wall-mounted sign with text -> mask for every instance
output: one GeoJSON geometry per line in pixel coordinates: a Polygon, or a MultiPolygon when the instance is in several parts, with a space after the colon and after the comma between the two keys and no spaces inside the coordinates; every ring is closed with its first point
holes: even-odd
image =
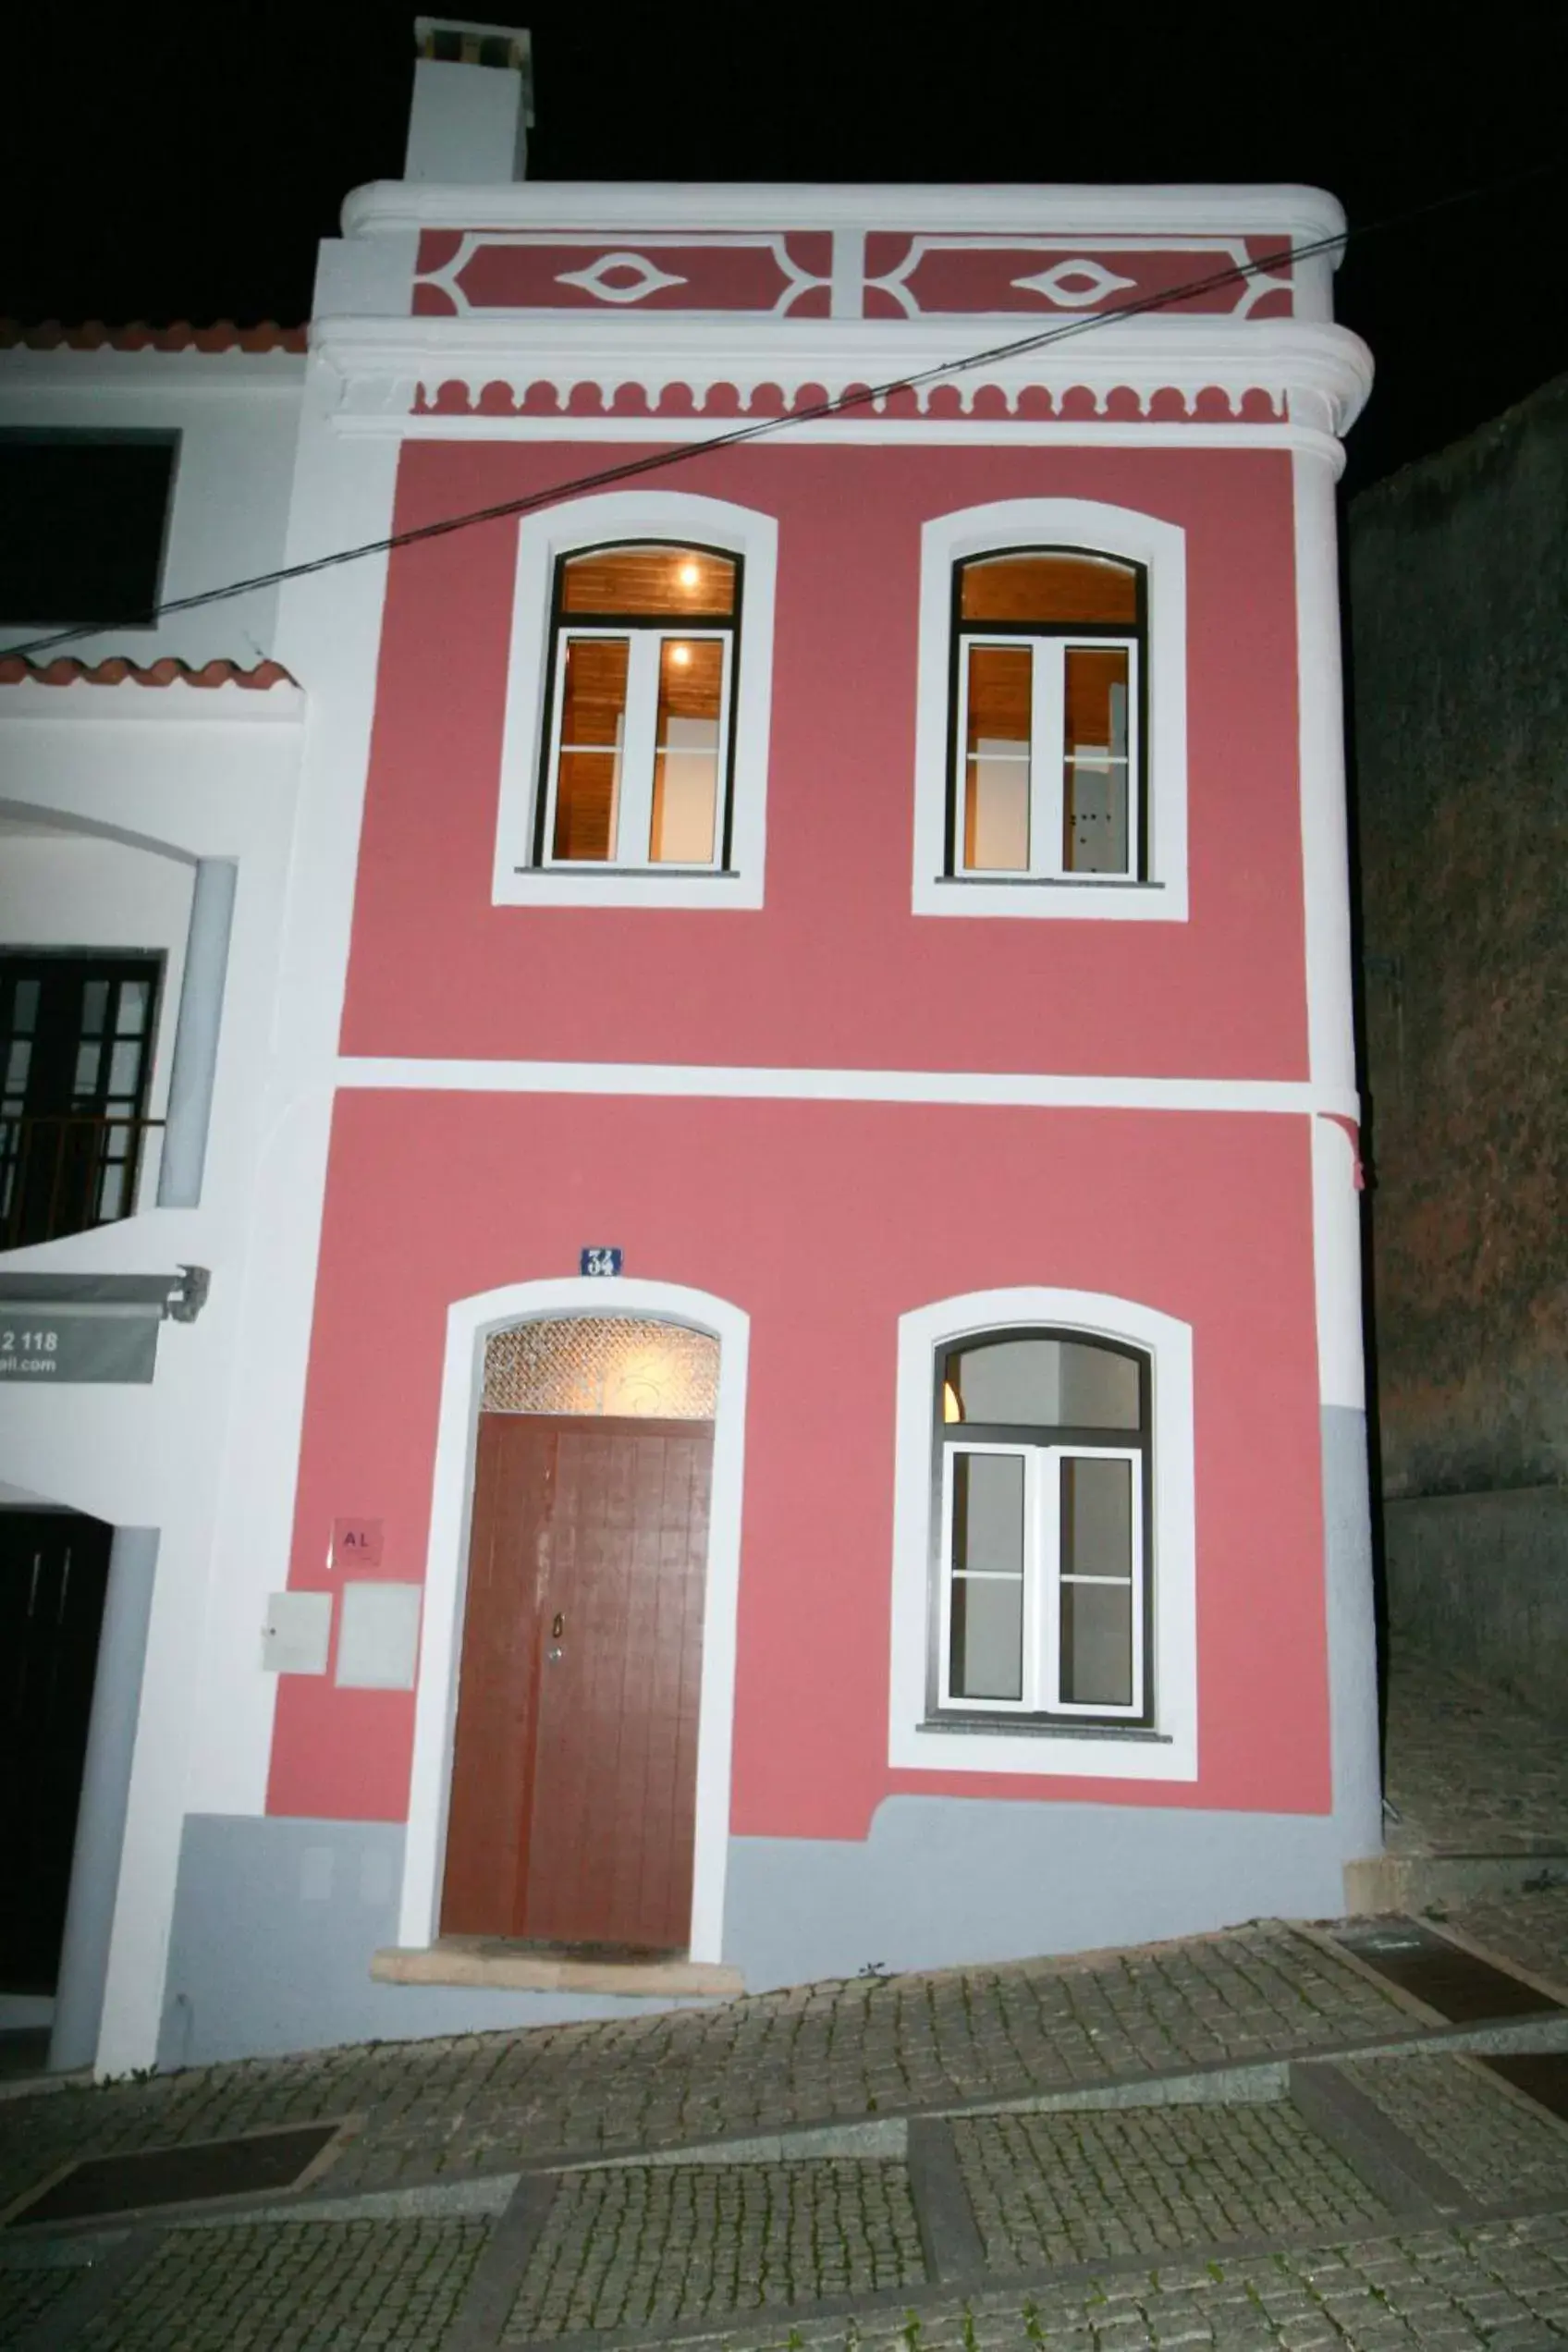
{"type": "Polygon", "coordinates": [[[580,1258],[580,1268],[582,1277],[608,1277],[621,1275],[623,1254],[621,1247],[594,1246],[582,1249],[580,1258]]]}

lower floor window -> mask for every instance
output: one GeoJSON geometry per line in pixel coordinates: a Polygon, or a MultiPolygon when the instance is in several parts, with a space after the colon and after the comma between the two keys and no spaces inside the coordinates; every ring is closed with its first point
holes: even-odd
{"type": "Polygon", "coordinates": [[[931,1700],[937,1714],[1146,1721],[1150,1719],[1148,1474],[1150,1385],[1146,1357],[1105,1341],[1063,1332],[1009,1332],[966,1339],[938,1357],[937,1429],[939,1487],[931,1700]]]}

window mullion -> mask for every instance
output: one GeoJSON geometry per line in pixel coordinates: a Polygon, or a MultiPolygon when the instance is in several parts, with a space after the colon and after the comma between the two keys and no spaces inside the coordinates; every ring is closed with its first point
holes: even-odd
{"type": "Polygon", "coordinates": [[[1039,878],[1060,879],[1063,874],[1065,704],[1065,653],[1061,639],[1047,638],[1033,642],[1031,753],[1030,875],[1039,878]]]}
{"type": "Polygon", "coordinates": [[[631,632],[626,712],[613,861],[619,865],[642,867],[649,864],[660,662],[663,632],[641,628],[631,632]]]}
{"type": "Polygon", "coordinates": [[[1041,1449],[1035,1457],[1038,1464],[1034,1533],[1035,1549],[1033,1577],[1037,1630],[1034,1648],[1041,1682],[1033,1703],[1037,1712],[1056,1709],[1060,1700],[1060,1452],[1053,1449],[1041,1449]]]}

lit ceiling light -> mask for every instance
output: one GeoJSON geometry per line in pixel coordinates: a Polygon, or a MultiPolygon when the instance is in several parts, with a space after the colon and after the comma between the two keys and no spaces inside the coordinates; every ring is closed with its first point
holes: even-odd
{"type": "Polygon", "coordinates": [[[690,665],[692,658],[692,650],[689,645],[682,643],[674,643],[670,649],[672,662],[675,666],[685,667],[690,665]]]}
{"type": "Polygon", "coordinates": [[[679,567],[678,579],[680,585],[689,589],[697,587],[700,583],[700,569],[694,561],[687,560],[679,567]]]}

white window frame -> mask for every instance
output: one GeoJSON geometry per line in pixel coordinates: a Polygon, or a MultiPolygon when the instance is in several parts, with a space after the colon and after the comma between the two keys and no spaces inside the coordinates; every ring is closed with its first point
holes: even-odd
{"type": "MultiPolygon", "coordinates": [[[[967,1293],[913,1310],[900,1318],[888,1762],[896,1769],[951,1773],[1186,1782],[1197,1778],[1195,1563],[1192,1328],[1158,1309],[1107,1294],[1033,1287],[967,1293]],[[1152,1727],[1122,1725],[1103,1706],[1062,1709],[1058,1721],[1031,1716],[1022,1702],[952,1700],[950,1721],[927,1707],[932,1639],[940,1643],[938,1690],[947,1691],[947,1575],[943,1575],[935,1627],[932,1606],[933,1537],[946,1531],[948,1470],[934,1479],[934,1399],[938,1354],[968,1339],[1044,1328],[1108,1339],[1137,1349],[1148,1358],[1152,1449],[1150,1457],[1152,1654],[1139,1669],[1152,1673],[1155,1710],[1152,1727]]],[[[1089,1446],[1032,1447],[1026,1442],[998,1450],[1080,1456],[1136,1450],[1089,1446]]],[[[1048,1629],[1033,1642],[1040,1675],[1050,1672],[1048,1629]]]]}
{"type": "Polygon", "coordinates": [[[660,861],[658,876],[680,873],[719,874],[729,784],[733,657],[738,630],[607,624],[578,626],[565,616],[557,628],[554,653],[555,687],[546,761],[541,786],[545,800],[543,871],[576,873],[591,863],[594,871],[648,874],[656,759],[660,661],[665,644],[717,642],[723,649],[719,715],[717,719],[714,856],[704,861],[660,861]],[[594,639],[629,643],[627,694],[621,739],[615,746],[565,747],[614,752],[617,771],[612,794],[611,832],[618,854],[601,862],[558,858],[554,853],[568,643],[594,639]],[[641,843],[642,854],[621,854],[641,843]]]}
{"type": "Polygon", "coordinates": [[[957,630],[955,762],[955,865],[959,878],[1014,881],[1023,878],[1111,888],[1136,877],[1142,859],[1140,682],[1140,650],[1137,633],[1093,638],[1054,633],[1001,635],[977,624],[957,630]],[[969,784],[968,717],[970,652],[974,649],[1027,650],[1032,656],[1031,733],[1026,753],[981,753],[980,757],[1027,759],[1030,855],[1027,868],[1016,875],[962,864],[962,844],[969,784]],[[1123,651],[1128,656],[1127,753],[1118,761],[1109,757],[1098,766],[1121,766],[1126,770],[1128,870],[1121,873],[1069,870],[1062,855],[1068,766],[1097,764],[1065,752],[1066,658],[1070,651],[1123,651]]]}
{"type": "MultiPolygon", "coordinates": [[[[757,909],[763,905],[778,534],[775,517],[726,501],[676,492],[627,492],[581,498],[519,521],[493,899],[495,905],[757,909]],[[548,827],[545,864],[534,863],[535,821],[541,780],[554,796],[556,714],[545,699],[555,571],[559,559],[587,547],[655,543],[695,544],[734,553],[743,561],[742,604],[730,664],[725,721],[733,708],[729,869],[683,865],[630,870],[604,862],[550,862],[548,827]]],[[[630,635],[657,643],[658,630],[587,630],[570,634],[630,635]]],[[[711,632],[697,629],[674,632],[688,637],[711,632]]]]}
{"type": "Polygon", "coordinates": [[[1138,1448],[1076,1443],[1045,1444],[1022,1439],[1018,1442],[950,1440],[943,1444],[937,1690],[938,1710],[1035,1720],[1047,1714],[1103,1721],[1143,1717],[1146,1682],[1143,1603],[1145,1573],[1143,1452],[1138,1448]],[[1064,1700],[1060,1696],[1060,1588],[1063,1583],[1124,1584],[1128,1579],[1062,1574],[1060,1560],[1060,1470],[1066,1460],[1107,1459],[1129,1462],[1133,1468],[1132,1574],[1133,1697],[1125,1706],[1064,1700]],[[995,1574],[953,1568],[954,1463],[960,1455],[1000,1455],[1024,1462],[1024,1552],[1023,1569],[1023,1676],[1019,1699],[973,1697],[952,1691],[950,1676],[951,1589],[955,1581],[995,1574]]]}
{"type": "MultiPolygon", "coordinates": [[[[1185,921],[1188,917],[1185,533],[1182,527],[1132,508],[1082,499],[1043,498],[993,502],[933,518],[923,526],[916,724],[913,910],[919,915],[1058,919],[1185,921]],[[1146,580],[1145,795],[1146,811],[1145,880],[1133,876],[1067,874],[1041,864],[1026,875],[947,872],[949,769],[955,739],[953,694],[966,692],[967,662],[954,659],[953,575],[960,561],[1029,546],[1080,550],[1138,563],[1146,580]]],[[[1060,746],[1032,778],[1032,796],[1060,791],[1060,746]]],[[[1072,633],[1046,638],[1010,637],[1009,643],[1072,643],[1072,633]]],[[[990,642],[982,624],[960,631],[962,643],[990,642]]],[[[1130,746],[1139,696],[1130,695],[1130,746]]],[[[1049,723],[1036,699],[1035,733],[1049,723]]],[[[1060,840],[1060,803],[1053,839],[1060,840]]],[[[1137,824],[1130,804],[1130,839],[1137,824]]]]}

